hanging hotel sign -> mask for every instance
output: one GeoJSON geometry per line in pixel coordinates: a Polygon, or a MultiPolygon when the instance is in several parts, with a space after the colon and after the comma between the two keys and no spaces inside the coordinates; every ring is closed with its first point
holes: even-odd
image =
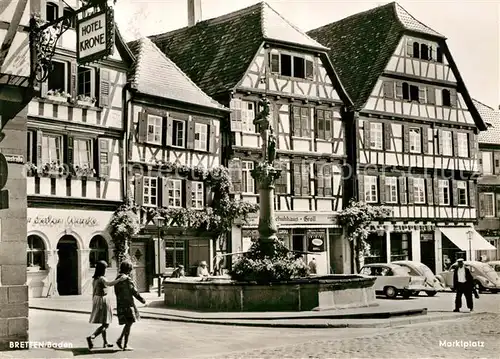
{"type": "Polygon", "coordinates": [[[105,57],[113,55],[115,34],[114,15],[112,7],[105,10],[77,20],[77,57],[79,65],[100,60],[105,57]]]}
{"type": "Polygon", "coordinates": [[[326,231],[324,229],[322,230],[308,230],[307,233],[308,251],[311,252],[324,252],[325,250],[326,231]]]}

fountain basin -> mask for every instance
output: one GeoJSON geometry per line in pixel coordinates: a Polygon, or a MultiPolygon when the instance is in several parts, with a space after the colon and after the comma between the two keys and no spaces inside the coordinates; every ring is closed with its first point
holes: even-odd
{"type": "Polygon", "coordinates": [[[279,282],[267,284],[259,284],[233,281],[229,278],[217,277],[202,281],[198,278],[190,278],[168,279],[163,282],[164,296],[164,302],[167,307],[179,309],[202,311],[230,312],[281,311],[303,311],[340,309],[375,306],[376,304],[373,286],[376,278],[358,275],[327,275],[302,278],[286,282],[279,282]]]}

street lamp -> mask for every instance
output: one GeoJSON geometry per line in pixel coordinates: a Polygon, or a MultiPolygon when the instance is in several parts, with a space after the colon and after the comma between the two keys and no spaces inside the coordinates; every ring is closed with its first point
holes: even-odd
{"type": "Polygon", "coordinates": [[[472,261],[472,250],[471,245],[473,236],[473,232],[472,230],[468,230],[467,232],[467,236],[469,244],[469,260],[472,261]]]}
{"type": "Polygon", "coordinates": [[[165,218],[157,214],[153,219],[154,222],[157,227],[158,231],[158,252],[157,265],[158,287],[158,297],[162,296],[161,295],[161,263],[160,259],[161,245],[161,230],[164,224],[165,218]]]}

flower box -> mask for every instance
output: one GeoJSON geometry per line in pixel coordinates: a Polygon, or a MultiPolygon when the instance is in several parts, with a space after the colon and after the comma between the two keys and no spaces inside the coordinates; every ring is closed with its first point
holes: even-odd
{"type": "Polygon", "coordinates": [[[95,102],[90,101],[78,100],[77,99],[77,104],[81,106],[85,106],[92,107],[95,105],[95,102]]]}
{"type": "Polygon", "coordinates": [[[48,95],[47,95],[46,99],[56,102],[64,103],[68,102],[68,101],[67,97],[60,96],[48,95]]]}

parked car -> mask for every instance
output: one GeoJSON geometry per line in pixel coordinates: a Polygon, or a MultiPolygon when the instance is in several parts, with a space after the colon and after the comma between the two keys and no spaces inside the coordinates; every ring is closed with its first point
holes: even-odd
{"type": "Polygon", "coordinates": [[[428,287],[424,292],[429,296],[435,296],[437,293],[437,291],[441,291],[445,289],[441,283],[436,277],[429,267],[422,263],[414,261],[402,260],[404,261],[395,261],[391,263],[408,268],[410,276],[421,276],[425,277],[425,282],[428,287]]]}
{"type": "Polygon", "coordinates": [[[420,291],[428,289],[425,285],[425,277],[421,276],[411,276],[409,273],[409,269],[392,263],[377,263],[365,265],[361,269],[360,274],[370,276],[376,276],[374,287],[376,294],[383,294],[388,298],[394,298],[400,295],[404,298],[408,298],[413,294],[420,291]]]}
{"type": "MultiPolygon", "coordinates": [[[[464,264],[470,270],[473,277],[476,288],[480,293],[487,290],[493,293],[498,293],[500,290],[500,278],[493,268],[485,262],[473,261],[465,261],[464,264]]],[[[453,290],[453,274],[458,265],[456,262],[447,271],[443,272],[436,276],[441,283],[453,290]]]]}
{"type": "Polygon", "coordinates": [[[492,261],[488,262],[488,264],[489,265],[493,268],[495,272],[500,273],[500,261],[492,261]]]}

